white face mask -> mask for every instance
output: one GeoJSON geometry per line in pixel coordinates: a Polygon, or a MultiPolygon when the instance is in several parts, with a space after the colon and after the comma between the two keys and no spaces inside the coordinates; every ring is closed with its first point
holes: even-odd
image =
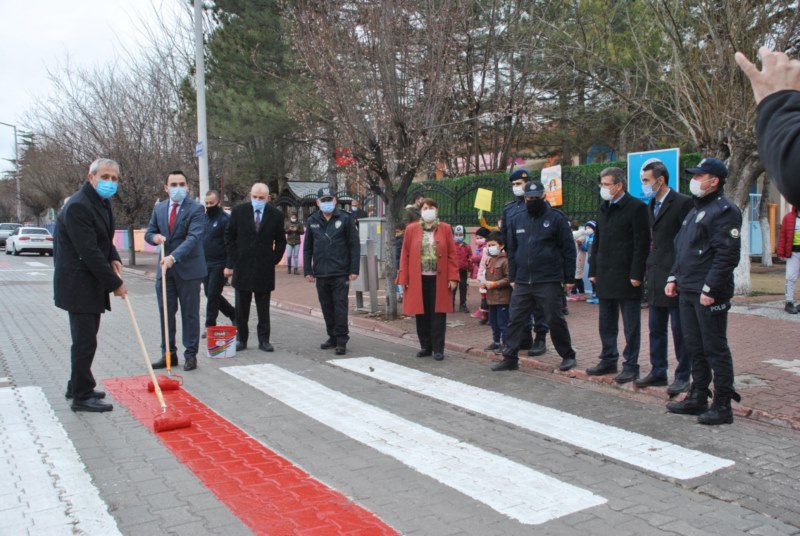
{"type": "Polygon", "coordinates": [[[488,254],[493,257],[498,255],[499,251],[499,247],[497,246],[488,246],[488,254]]]}
{"type": "Polygon", "coordinates": [[[513,194],[518,197],[520,197],[524,195],[524,186],[525,185],[521,186],[514,185],[512,188],[513,194]]]}
{"type": "Polygon", "coordinates": [[[603,200],[606,201],[611,201],[613,198],[610,188],[602,187],[601,187],[600,191],[600,195],[603,200]]]}
{"type": "Polygon", "coordinates": [[[695,179],[691,179],[689,188],[691,193],[695,196],[699,198],[703,197],[707,193],[702,190],[701,186],[702,182],[695,179]]]}
{"type": "Polygon", "coordinates": [[[434,221],[436,218],[436,209],[425,209],[421,211],[421,217],[426,223],[430,223],[434,221]]]}

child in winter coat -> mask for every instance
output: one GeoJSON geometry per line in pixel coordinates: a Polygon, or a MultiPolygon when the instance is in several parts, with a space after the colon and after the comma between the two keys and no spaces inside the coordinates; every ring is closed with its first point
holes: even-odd
{"type": "Polygon", "coordinates": [[[492,330],[492,343],[484,349],[487,351],[492,351],[496,354],[501,353],[503,344],[505,344],[506,333],[509,322],[509,307],[512,291],[509,280],[507,255],[504,250],[504,235],[500,232],[494,231],[487,238],[486,246],[488,257],[485,273],[485,281],[480,282],[480,287],[486,290],[486,299],[489,309],[489,320],[492,330]]]}
{"type": "MultiPolygon", "coordinates": [[[[485,246],[487,237],[491,233],[488,229],[481,227],[475,231],[475,238],[476,248],[473,257],[473,273],[472,278],[476,279],[480,282],[485,281],[484,274],[486,263],[488,259],[488,254],[485,246]]],[[[481,301],[480,308],[471,315],[480,320],[480,325],[485,325],[488,321],[488,315],[489,309],[486,300],[486,289],[480,287],[481,301]]]]}
{"type": "Polygon", "coordinates": [[[472,250],[464,241],[464,227],[461,225],[456,225],[454,229],[454,238],[456,246],[455,253],[460,278],[458,288],[453,290],[453,308],[455,311],[455,303],[456,293],[459,292],[460,296],[460,303],[459,312],[464,313],[469,313],[467,306],[467,280],[473,270],[472,250]]]}

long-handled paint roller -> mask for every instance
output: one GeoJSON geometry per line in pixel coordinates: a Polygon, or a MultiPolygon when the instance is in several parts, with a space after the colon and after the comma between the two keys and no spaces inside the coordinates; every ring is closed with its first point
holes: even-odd
{"type": "MultiPolygon", "coordinates": [[[[161,268],[162,304],[162,312],[165,354],[165,359],[167,374],[172,377],[171,366],[171,357],[168,327],[167,287],[166,286],[166,271],[167,269],[162,263],[161,268]]],[[[166,255],[165,242],[163,240],[160,245],[161,247],[161,258],[162,262],[166,255]]]]}
{"type": "Polygon", "coordinates": [[[167,406],[164,397],[153,369],[136,319],[130,302],[129,295],[124,295],[123,299],[126,303],[137,338],[150,376],[153,387],[161,407],[161,413],[155,416],[153,424],[155,433],[190,427],[192,422],[188,417],[180,416],[172,416],[167,414],[167,406]]]}

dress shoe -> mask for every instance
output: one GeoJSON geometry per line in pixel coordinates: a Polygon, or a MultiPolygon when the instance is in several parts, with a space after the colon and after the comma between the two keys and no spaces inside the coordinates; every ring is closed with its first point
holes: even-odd
{"type": "Polygon", "coordinates": [[[790,314],[798,314],[798,310],[794,303],[792,302],[786,302],[784,311],[790,314]]]}
{"type": "Polygon", "coordinates": [[[197,362],[196,358],[186,358],[184,363],[183,370],[185,371],[189,371],[193,370],[197,368],[197,362]]]}
{"type": "Polygon", "coordinates": [[[416,353],[416,357],[420,358],[425,357],[431,356],[432,355],[432,351],[423,349],[424,350],[421,350],[416,353]]]}
{"type": "Polygon", "coordinates": [[[336,342],[333,338],[329,338],[319,346],[322,350],[329,349],[336,347],[336,342]]]}
{"type": "Polygon", "coordinates": [[[346,353],[346,346],[342,345],[338,346],[336,346],[335,353],[335,355],[345,355],[346,353]]]}
{"type": "Polygon", "coordinates": [[[624,370],[615,377],[615,383],[620,384],[629,383],[638,379],[640,373],[628,370],[624,370]]]}
{"type": "Polygon", "coordinates": [[[559,366],[559,370],[563,371],[567,371],[575,367],[577,363],[575,358],[564,358],[559,366]]]}
{"type": "MultiPolygon", "coordinates": [[[[166,369],[166,357],[162,357],[159,361],[152,363],[152,369],[166,369]]],[[[170,366],[178,366],[178,359],[175,355],[171,355],[170,362],[170,366]]]]}
{"type": "Polygon", "coordinates": [[[434,353],[433,356],[434,360],[440,361],[444,360],[444,354],[442,353],[434,353]]]}
{"type": "Polygon", "coordinates": [[[113,410],[113,405],[102,401],[94,397],[92,397],[82,400],[73,400],[71,404],[71,409],[75,412],[79,411],[94,412],[105,412],[113,410]]]}
{"type": "Polygon", "coordinates": [[[537,336],[533,343],[531,348],[528,352],[528,355],[533,357],[542,355],[546,353],[547,349],[546,340],[544,336],[542,337],[537,336]]]}
{"type": "Polygon", "coordinates": [[[601,360],[596,366],[586,369],[586,373],[591,376],[595,376],[611,374],[617,373],[617,365],[614,363],[606,362],[601,360]]]}
{"type": "Polygon", "coordinates": [[[274,351],[274,347],[268,342],[264,342],[259,344],[258,348],[262,351],[267,352],[272,352],[274,351]]]}
{"type": "Polygon", "coordinates": [[[667,389],[668,394],[673,396],[689,390],[691,384],[690,380],[683,380],[675,379],[671,385],[667,389]]]}
{"type": "Polygon", "coordinates": [[[501,347],[500,343],[494,342],[493,342],[485,348],[484,347],[484,351],[494,351],[500,349],[501,347]]]}
{"type": "MultiPolygon", "coordinates": [[[[104,399],[106,395],[106,393],[102,391],[94,390],[93,390],[91,395],[90,396],[97,399],[104,399]]],[[[68,399],[72,399],[73,395],[71,391],[67,391],[65,394],[65,398],[68,399]]]]}
{"type": "Polygon", "coordinates": [[[638,387],[663,386],[665,386],[669,383],[665,376],[655,376],[651,373],[643,378],[637,379],[633,383],[638,387]]]}
{"type": "Polygon", "coordinates": [[[468,313],[470,312],[468,308],[465,304],[462,304],[459,309],[459,312],[462,313],[468,313]]]}
{"type": "Polygon", "coordinates": [[[491,367],[491,371],[507,371],[518,370],[519,366],[518,360],[513,360],[505,358],[499,362],[491,367]]]}
{"type": "Polygon", "coordinates": [[[239,352],[244,350],[247,348],[247,344],[242,342],[237,342],[236,345],[236,351],[239,352]]]}

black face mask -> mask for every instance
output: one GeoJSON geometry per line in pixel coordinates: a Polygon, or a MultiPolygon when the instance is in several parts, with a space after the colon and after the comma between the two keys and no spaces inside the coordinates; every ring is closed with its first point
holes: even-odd
{"type": "Polygon", "coordinates": [[[535,215],[539,215],[544,211],[546,206],[544,198],[535,198],[526,200],[526,205],[528,213],[535,215]]]}
{"type": "Polygon", "coordinates": [[[219,214],[221,209],[219,205],[213,205],[215,206],[210,206],[206,207],[206,212],[209,217],[215,217],[219,214]]]}

